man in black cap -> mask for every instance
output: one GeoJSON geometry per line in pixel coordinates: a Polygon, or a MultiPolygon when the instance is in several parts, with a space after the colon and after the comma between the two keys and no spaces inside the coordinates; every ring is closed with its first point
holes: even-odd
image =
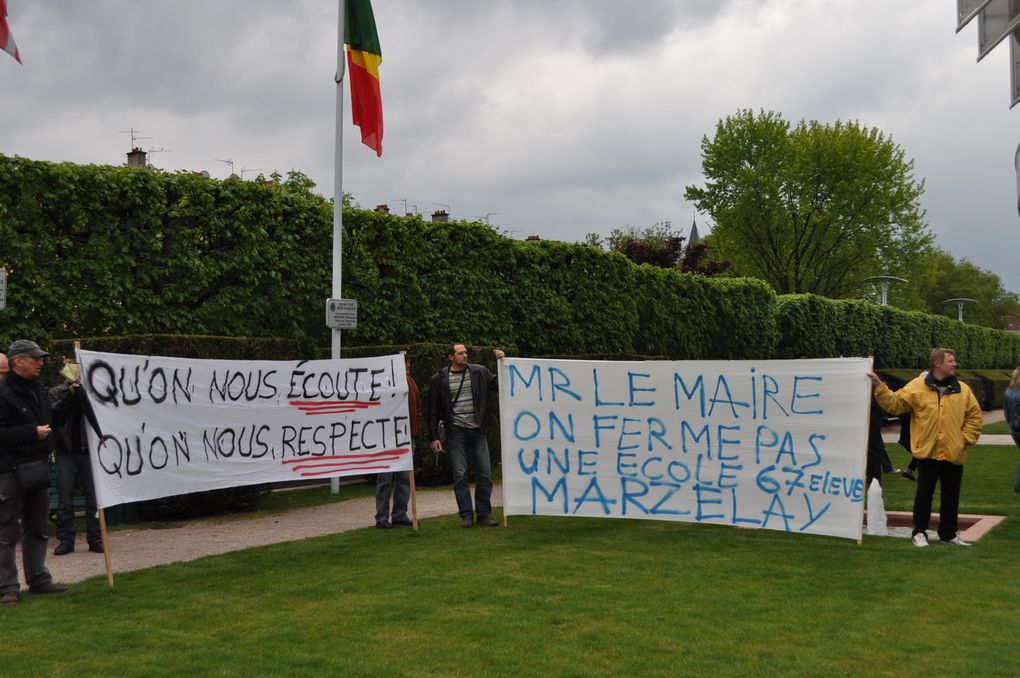
{"type": "Polygon", "coordinates": [[[69,590],[66,586],[55,584],[45,565],[49,500],[49,466],[51,425],[55,415],[61,416],[73,391],[64,399],[52,406],[47,389],[38,382],[47,354],[34,341],[18,340],[13,342],[7,352],[10,370],[7,376],[0,384],[0,604],[7,605],[20,602],[20,587],[14,549],[20,534],[22,541],[24,574],[31,593],[59,593],[69,590]]]}

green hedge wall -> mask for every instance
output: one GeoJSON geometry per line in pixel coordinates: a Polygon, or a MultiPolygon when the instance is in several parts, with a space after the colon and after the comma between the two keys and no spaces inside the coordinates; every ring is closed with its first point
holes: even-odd
{"type": "MultiPolygon", "coordinates": [[[[471,344],[513,346],[517,355],[631,354],[683,359],[753,359],[873,355],[877,366],[924,369],[931,346],[955,347],[963,367],[977,369],[1011,368],[1020,362],[1020,336],[854,300],[835,300],[807,295],[778,296],[761,280],[711,278],[633,264],[621,255],[580,244],[511,240],[481,223],[432,224],[413,218],[348,208],[344,212],[343,295],[360,303],[358,328],[344,333],[344,347],[465,341],[471,344]]],[[[8,309],[0,314],[0,347],[21,336],[45,343],[55,337],[184,334],[288,338],[295,352],[307,356],[330,341],[324,322],[324,301],[331,289],[332,208],[299,174],[282,181],[209,180],[191,172],[164,173],[147,169],[48,163],[0,155],[0,264],[8,270],[8,309]]]]}
{"type": "Polygon", "coordinates": [[[8,308],[0,316],[2,335],[32,337],[44,342],[51,337],[120,335],[142,333],[224,334],[234,336],[286,336],[315,346],[323,332],[323,302],[329,290],[331,219],[327,203],[307,192],[302,182],[211,181],[193,173],[159,173],[148,169],[47,163],[0,155],[0,264],[8,270],[8,308]]]}
{"type": "Polygon", "coordinates": [[[954,348],[962,367],[974,369],[1012,368],[1020,363],[1020,335],[963,323],[943,317],[879,306],[860,300],[834,300],[812,295],[785,295],[778,298],[776,309],[777,324],[780,334],[776,358],[860,356],[873,356],[877,368],[904,368],[919,371],[927,368],[930,351],[934,347],[954,348]]]}

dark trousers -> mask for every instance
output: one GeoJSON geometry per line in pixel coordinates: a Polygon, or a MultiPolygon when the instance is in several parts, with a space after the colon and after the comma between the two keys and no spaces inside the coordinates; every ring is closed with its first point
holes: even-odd
{"type": "Polygon", "coordinates": [[[73,494],[76,482],[80,482],[86,499],[85,515],[86,521],[86,535],[89,545],[102,545],[102,540],[96,499],[89,455],[85,453],[60,452],[56,453],[56,478],[59,500],[56,535],[60,543],[75,543],[74,510],[73,494]]]}
{"type": "Polygon", "coordinates": [[[940,496],[938,537],[945,542],[957,536],[959,499],[963,472],[963,466],[946,461],[927,459],[918,459],[918,467],[917,488],[913,508],[914,534],[927,531],[930,520],[934,490],[937,482],[940,486],[940,496]]]}
{"type": "Polygon", "coordinates": [[[20,590],[15,552],[19,534],[22,542],[22,559],[25,578],[30,587],[44,587],[53,581],[45,565],[47,542],[47,525],[49,505],[49,489],[45,488],[29,493],[23,493],[17,483],[14,472],[0,474],[0,594],[20,590]]]}
{"type": "Polygon", "coordinates": [[[407,519],[407,510],[410,493],[409,471],[397,471],[399,472],[379,473],[377,477],[376,500],[376,512],[375,519],[377,524],[386,521],[401,521],[407,519]]]}

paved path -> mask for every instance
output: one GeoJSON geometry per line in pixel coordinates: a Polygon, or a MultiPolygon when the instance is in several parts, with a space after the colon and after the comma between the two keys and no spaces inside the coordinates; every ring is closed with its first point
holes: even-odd
{"type": "MultiPolygon", "coordinates": [[[[373,496],[309,508],[297,509],[260,517],[233,516],[228,519],[190,521],[178,527],[158,529],[126,529],[110,532],[108,536],[114,574],[260,546],[365,528],[374,527],[375,503],[373,496]]],[[[79,535],[75,552],[60,557],[51,555],[57,541],[52,538],[46,564],[57,582],[71,583],[95,576],[106,576],[103,554],[89,553],[83,535],[79,535]]],[[[428,489],[417,492],[418,519],[450,514],[450,521],[458,521],[454,496],[451,489],[428,489]]],[[[492,502],[494,506],[502,506],[502,487],[498,485],[493,489],[492,502]]],[[[17,560],[21,571],[20,546],[17,560]]]]}

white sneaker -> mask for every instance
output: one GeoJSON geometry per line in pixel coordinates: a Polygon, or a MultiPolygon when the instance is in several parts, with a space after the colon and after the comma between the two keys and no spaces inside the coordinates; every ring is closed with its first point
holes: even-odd
{"type": "Polygon", "coordinates": [[[912,538],[913,544],[917,547],[926,547],[929,545],[926,533],[922,532],[923,533],[915,533],[912,538]]]}
{"type": "Polygon", "coordinates": [[[973,545],[957,536],[956,536],[950,540],[943,540],[942,543],[950,545],[968,547],[973,545]]]}

